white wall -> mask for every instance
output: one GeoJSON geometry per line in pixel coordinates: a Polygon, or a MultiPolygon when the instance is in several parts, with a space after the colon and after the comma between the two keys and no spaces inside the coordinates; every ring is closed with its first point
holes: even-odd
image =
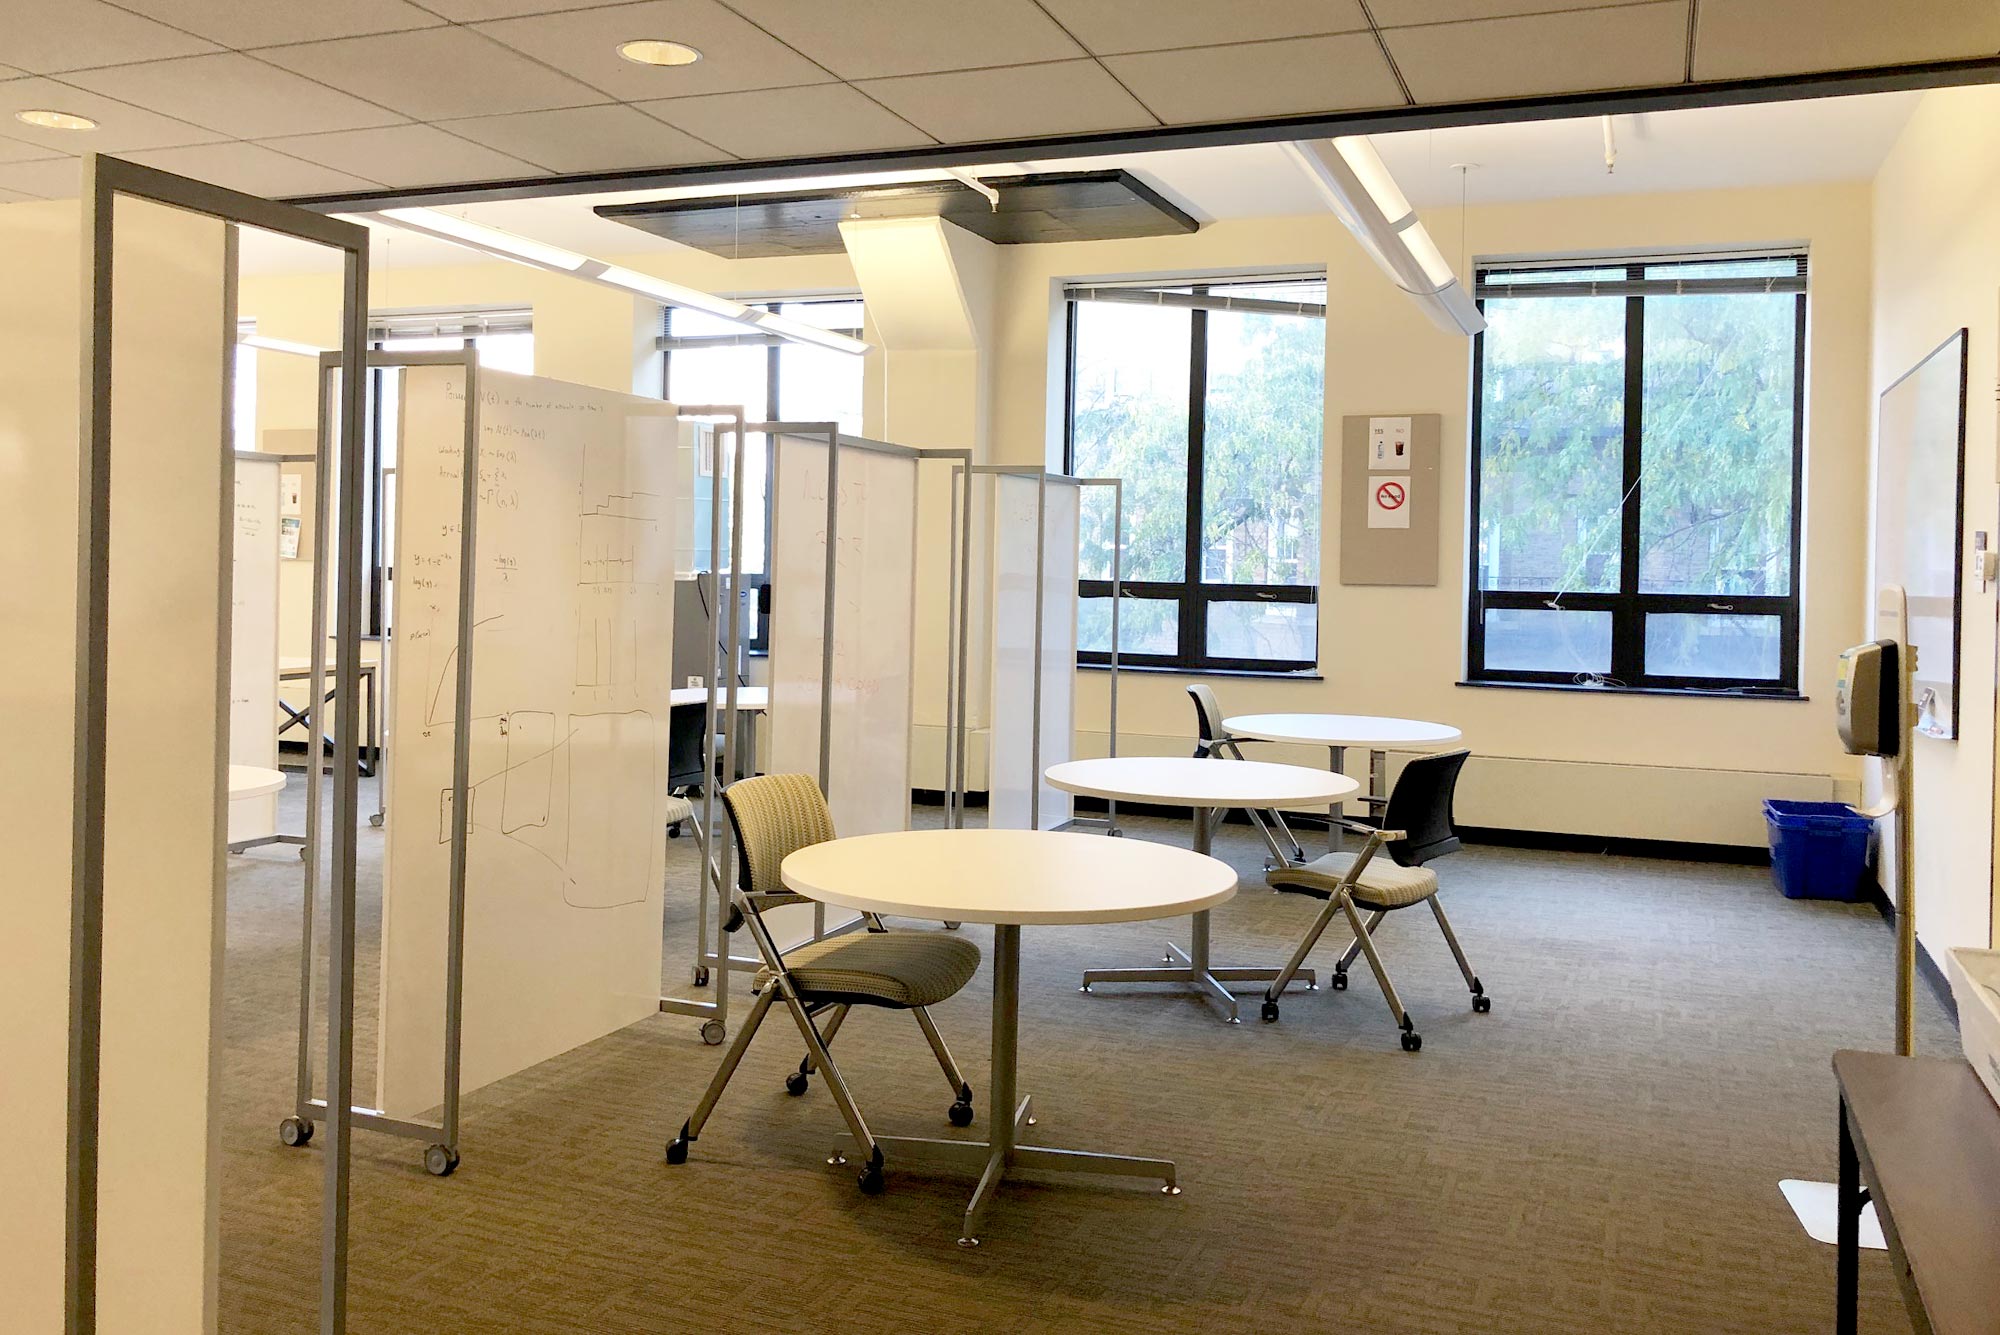
{"type": "MultiPolygon", "coordinates": [[[[1926,92],[1876,179],[1874,198],[1874,323],[1868,411],[1872,430],[1876,395],[1959,327],[1969,328],[1963,551],[1973,530],[2000,530],[1996,507],[1996,348],[2000,348],[2000,88],[1980,87],[1926,92]]],[[[1969,559],[1965,571],[1957,741],[1915,738],[1917,919],[1920,940],[1941,967],[1948,947],[1991,944],[1994,906],[1995,600],[1992,590],[1978,591],[1969,559]]]]}

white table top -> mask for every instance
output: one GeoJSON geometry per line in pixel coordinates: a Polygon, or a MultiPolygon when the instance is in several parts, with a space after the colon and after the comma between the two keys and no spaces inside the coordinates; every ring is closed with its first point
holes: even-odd
{"type": "Polygon", "coordinates": [[[229,800],[234,801],[266,796],[282,791],[287,784],[287,776],[280,770],[231,764],[228,769],[229,800]]]}
{"type": "Polygon", "coordinates": [[[1237,873],[1219,860],[1163,844],[1074,833],[962,829],[892,832],[837,839],[800,849],[787,857],[780,868],[785,885],[794,892],[833,905],[863,911],[938,920],[1020,925],[1128,922],[1187,915],[1223,903],[1236,893],[1237,873]]]}
{"type": "MultiPolygon", "coordinates": [[[[761,713],[767,711],[769,702],[769,687],[757,686],[738,686],[737,691],[737,705],[739,712],[761,713]]],[[[705,704],[708,698],[708,689],[704,687],[683,687],[670,690],[670,703],[674,706],[693,704],[705,704]]],[[[718,688],[716,696],[718,714],[723,710],[726,699],[724,691],[718,688]]]]}
{"type": "Polygon", "coordinates": [[[1354,795],[1360,786],[1356,780],[1318,768],[1264,762],[1180,757],[1115,757],[1069,761],[1049,767],[1045,779],[1056,787],[1075,794],[1104,798],[1179,804],[1208,808],[1323,807],[1354,795]]]}
{"type": "Polygon", "coordinates": [[[1236,716],[1224,719],[1224,727],[1231,733],[1249,739],[1333,746],[1369,747],[1375,749],[1435,749],[1461,740],[1461,730],[1446,724],[1390,717],[1311,713],[1275,713],[1236,716]]]}
{"type": "MultiPolygon", "coordinates": [[[[284,656],[279,659],[279,671],[281,676],[311,673],[312,661],[309,656],[284,656]]],[[[329,650],[325,662],[325,672],[330,678],[336,674],[337,666],[333,653],[329,650]]],[[[362,661],[361,668],[364,672],[372,670],[379,666],[375,661],[362,661]]]]}

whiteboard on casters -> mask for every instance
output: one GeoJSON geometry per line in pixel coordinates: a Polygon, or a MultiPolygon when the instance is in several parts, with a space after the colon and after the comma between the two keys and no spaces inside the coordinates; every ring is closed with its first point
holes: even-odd
{"type": "MultiPolygon", "coordinates": [[[[671,405],[543,379],[481,372],[478,486],[470,751],[461,1090],[472,1090],[657,1012],[660,987],[677,433],[671,405]]],[[[398,650],[392,661],[395,746],[384,884],[380,1091],[383,1109],[409,1118],[437,1106],[441,1096],[456,690],[465,371],[449,366],[405,371],[401,410],[398,650]]]]}
{"type": "MultiPolygon", "coordinates": [[[[834,608],[828,796],[836,830],[844,836],[909,828],[913,715],[917,459],[848,446],[840,451],[837,526],[833,557],[834,608]]],[[[772,487],[769,755],[771,771],[819,774],[827,561],[828,450],[824,440],[789,436],[778,438],[772,487]]]]}
{"type": "MultiPolygon", "coordinates": [[[[232,568],[229,751],[230,763],[269,769],[277,767],[279,539],[281,462],[240,451],[235,457],[232,568]]],[[[233,801],[228,804],[228,838],[231,843],[266,837],[276,832],[276,794],[233,801]]]]}
{"type": "Polygon", "coordinates": [[[984,475],[993,567],[992,624],[993,667],[988,822],[992,828],[1051,828],[1072,817],[1072,797],[1046,783],[1036,771],[1035,737],[1040,735],[1039,769],[1071,759],[1074,731],[1074,667],[1076,656],[1076,597],[1079,489],[1068,481],[1050,478],[1044,503],[1040,479],[1031,475],[984,475]],[[1038,511],[1041,525],[1041,693],[1038,719],[1035,692],[1038,511]]]}

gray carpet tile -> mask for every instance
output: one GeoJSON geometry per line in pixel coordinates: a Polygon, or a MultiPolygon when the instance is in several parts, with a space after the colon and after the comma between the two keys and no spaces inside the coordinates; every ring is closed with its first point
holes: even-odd
{"type": "MultiPolygon", "coordinates": [[[[1277,1024],[1222,1025],[1202,1002],[1157,987],[1075,988],[1085,966],[1149,963],[1186,921],[1024,932],[1021,1087],[1035,1096],[1042,1143],[1173,1157],[1186,1194],[1168,1199],[1143,1182],[1024,1174],[1004,1186],[976,1252],[953,1245],[971,1178],[889,1165],[889,1191],[869,1199],[823,1158],[843,1137],[824,1089],[788,1098],[781,1080],[801,1056],[796,1034],[774,1014],[686,1166],[666,1166],[661,1147],[691,1109],[718,1058],[687,1018],[657,1016],[466,1096],[462,1168],[446,1181],[422,1173],[417,1143],[362,1132],[355,1141],[351,1329],[357,1332],[1145,1332],[1324,1327],[1383,1332],[1819,1332],[1831,1321],[1834,1252],[1802,1235],[1775,1187],[1781,1176],[1831,1178],[1835,1168],[1833,1050],[1890,1045],[1891,937],[1871,908],[1783,900],[1760,869],[1474,847],[1437,864],[1451,917],[1495,1004],[1476,1016],[1434,922],[1422,908],[1390,916],[1379,937],[1386,961],[1425,1038],[1422,1053],[1406,1055],[1363,963],[1348,991],[1294,992],[1277,1024]]],[[[292,1097],[302,870],[292,849],[263,849],[231,860],[224,1043],[222,1328],[230,1333],[307,1331],[315,1324],[322,1153],[280,1147],[274,1132],[292,1097]]],[[[858,1011],[835,1046],[842,1067],[877,1133],[977,1137],[986,1121],[988,970],[935,1014],[981,1098],[974,1129],[947,1126],[948,1091],[909,1016],[858,1011]]],[[[1279,962],[1318,905],[1260,887],[1261,844],[1235,824],[1216,840],[1247,886],[1214,916],[1217,962],[1279,962]]],[[[363,829],[359,1075],[371,1091],[382,832],[363,829]]],[[[667,988],[689,993],[694,849],[670,842],[667,988]]],[[[1886,1256],[1870,1252],[1862,1264],[1864,1331],[1908,1331],[1886,1256]]],[[[1921,1051],[1956,1052],[1956,1033],[1926,992],[1918,1014],[1921,1051]]],[[[1140,818],[1131,836],[1185,842],[1185,824],[1140,818]]],[[[1347,936],[1333,927],[1313,961],[1328,968],[1347,936]]]]}

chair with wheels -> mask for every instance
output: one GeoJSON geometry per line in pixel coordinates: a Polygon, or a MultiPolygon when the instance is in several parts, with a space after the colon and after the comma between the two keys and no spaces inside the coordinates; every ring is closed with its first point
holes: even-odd
{"type": "Polygon", "coordinates": [[[1471,993],[1473,1011],[1486,1014],[1492,1005],[1479,977],[1474,973],[1438,899],[1438,878],[1425,864],[1460,848],[1451,820],[1455,787],[1469,751],[1457,751],[1416,757],[1406,765],[1393,788],[1379,826],[1345,821],[1341,825],[1367,837],[1359,853],[1333,852],[1305,865],[1280,868],[1266,877],[1273,888],[1312,895],[1327,901],[1283,970],[1268,988],[1260,1011],[1266,1023],[1278,1019],[1280,997],[1337,913],[1345,917],[1354,938],[1335,965],[1332,988],[1345,991],[1348,970],[1358,953],[1365,955],[1400,1030],[1403,1050],[1417,1052],[1422,1042],[1379,957],[1372,935],[1389,912],[1428,903],[1471,993]]]}
{"type": "Polygon", "coordinates": [[[812,901],[784,890],[779,867],[790,852],[834,838],[831,814],[814,778],[800,774],[774,774],[743,779],[726,787],[721,795],[740,847],[739,882],[727,930],[748,927],[765,964],[756,976],[752,1009],[694,1111],[666,1149],[668,1163],[682,1164],[768,1012],[779,1004],[791,1015],[806,1045],[806,1056],[785,1081],[789,1094],[804,1095],[816,1070],[823,1078],[859,1148],[863,1164],[859,1177],[862,1190],[871,1195],[883,1189],[883,1157],[828,1050],[855,1006],[910,1011],[924,1035],[953,1093],[947,1120],[962,1128],[973,1121],[972,1092],[927,1010],[957,993],[974,977],[981,959],[978,947],[962,937],[941,932],[886,929],[876,915],[864,915],[867,930],[839,935],[781,952],[762,916],[767,909],[812,901]]]}
{"type": "MultiPolygon", "coordinates": [[[[1207,684],[1197,683],[1186,687],[1197,714],[1198,734],[1194,758],[1244,760],[1240,740],[1229,732],[1223,723],[1223,715],[1212,689],[1207,684]]],[[[1271,865],[1280,867],[1304,861],[1304,852],[1279,811],[1246,809],[1246,813],[1265,841],[1272,858],[1271,865]]],[[[1227,813],[1218,808],[1210,818],[1219,822],[1227,813]]]]}

